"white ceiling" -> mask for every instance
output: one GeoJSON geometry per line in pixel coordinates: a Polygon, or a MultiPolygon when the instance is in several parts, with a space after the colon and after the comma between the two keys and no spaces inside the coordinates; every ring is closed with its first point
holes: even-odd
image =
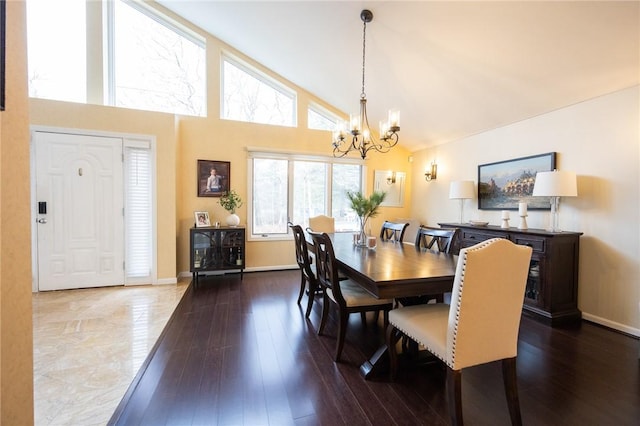
{"type": "Polygon", "coordinates": [[[371,125],[385,118],[388,108],[401,110],[400,143],[412,151],[450,141],[522,120],[638,84],[640,75],[640,2],[540,1],[459,2],[455,1],[256,1],[229,1],[157,0],[161,4],[284,77],[346,113],[357,111],[361,88],[362,44],[361,9],[368,8],[374,13],[373,21],[367,25],[366,54],[366,87],[368,115],[371,125]]]}

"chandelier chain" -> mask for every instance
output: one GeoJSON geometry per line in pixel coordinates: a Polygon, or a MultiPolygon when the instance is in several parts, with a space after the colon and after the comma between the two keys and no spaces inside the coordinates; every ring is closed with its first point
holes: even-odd
{"type": "Polygon", "coordinates": [[[363,42],[362,63],[362,83],[361,98],[364,99],[366,98],[365,87],[365,63],[366,41],[366,21],[364,21],[363,28],[363,42]]]}

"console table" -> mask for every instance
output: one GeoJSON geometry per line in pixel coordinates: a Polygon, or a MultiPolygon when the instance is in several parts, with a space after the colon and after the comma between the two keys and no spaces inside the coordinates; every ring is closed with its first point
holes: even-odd
{"type": "Polygon", "coordinates": [[[193,275],[194,287],[197,287],[199,282],[199,274],[205,272],[227,270],[240,270],[242,280],[245,266],[245,228],[239,227],[219,226],[221,227],[199,227],[190,229],[190,270],[193,275]]]}
{"type": "Polygon", "coordinates": [[[525,292],[523,312],[553,326],[570,323],[578,323],[581,318],[581,313],[577,306],[578,280],[579,240],[582,233],[576,232],[553,232],[537,229],[522,230],[515,228],[504,229],[498,226],[474,226],[469,224],[451,223],[438,223],[442,227],[459,229],[456,245],[457,249],[468,247],[491,238],[505,238],[515,243],[530,246],[533,250],[525,292]]]}

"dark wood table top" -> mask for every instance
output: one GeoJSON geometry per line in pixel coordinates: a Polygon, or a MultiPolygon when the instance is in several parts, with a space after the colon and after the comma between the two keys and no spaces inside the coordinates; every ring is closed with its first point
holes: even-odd
{"type": "Polygon", "coordinates": [[[378,240],[376,249],[370,249],[363,247],[353,246],[352,233],[336,233],[331,235],[337,260],[342,267],[345,274],[362,286],[375,296],[381,298],[393,298],[435,294],[451,291],[456,270],[457,256],[433,251],[416,249],[413,245],[382,241],[378,240]]]}

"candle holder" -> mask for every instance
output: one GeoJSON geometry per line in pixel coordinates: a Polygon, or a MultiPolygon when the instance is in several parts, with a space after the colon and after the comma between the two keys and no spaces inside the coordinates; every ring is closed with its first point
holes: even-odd
{"type": "Polygon", "coordinates": [[[520,223],[518,227],[518,229],[520,229],[524,230],[528,229],[526,218],[528,216],[527,211],[527,204],[524,202],[520,202],[518,205],[518,211],[520,218],[520,223]]]}
{"type": "Polygon", "coordinates": [[[507,210],[503,210],[501,214],[502,224],[501,223],[501,228],[506,229],[510,227],[509,224],[509,220],[510,218],[509,213],[507,210]]]}
{"type": "Polygon", "coordinates": [[[519,229],[523,230],[527,230],[528,228],[526,220],[527,214],[525,214],[520,216],[520,222],[518,228],[519,229]]]}

